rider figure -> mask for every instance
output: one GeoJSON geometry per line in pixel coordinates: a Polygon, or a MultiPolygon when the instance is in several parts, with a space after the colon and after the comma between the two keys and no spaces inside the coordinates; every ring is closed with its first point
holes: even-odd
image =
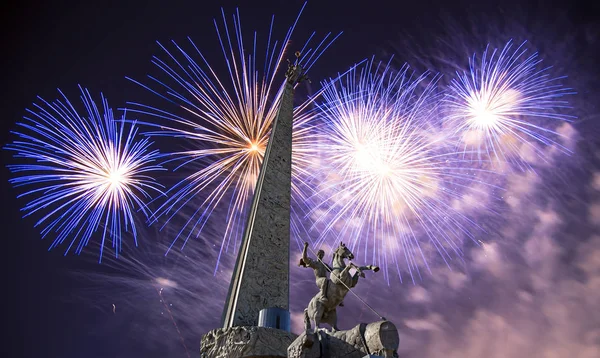
{"type": "MultiPolygon", "coordinates": [[[[305,241],[302,256],[299,265],[305,267],[309,267],[313,269],[315,275],[317,286],[319,287],[321,295],[320,301],[324,303],[328,303],[328,299],[326,295],[328,285],[330,280],[327,277],[327,272],[333,269],[328,265],[322,261],[324,254],[324,250],[319,250],[317,253],[317,260],[314,260],[308,257],[307,254],[308,243],[305,241]]],[[[340,303],[340,306],[343,306],[343,303],[340,303]]]]}

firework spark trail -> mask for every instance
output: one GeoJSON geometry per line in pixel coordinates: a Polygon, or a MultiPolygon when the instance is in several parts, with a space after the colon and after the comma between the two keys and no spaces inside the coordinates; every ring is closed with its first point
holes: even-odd
{"type": "MultiPolygon", "coordinates": [[[[79,299],[87,304],[91,304],[104,312],[107,302],[117,303],[117,320],[107,320],[104,328],[99,320],[97,327],[100,334],[104,329],[114,333],[115,325],[130,321],[127,325],[133,339],[139,336],[135,325],[141,325],[144,330],[143,340],[132,345],[142,345],[157,346],[174,356],[186,354],[187,346],[197,344],[198,335],[210,327],[218,326],[221,318],[222,302],[226,295],[233,262],[228,256],[223,262],[216,278],[212,276],[217,253],[211,250],[207,250],[204,242],[190,242],[184,251],[174,250],[167,256],[163,255],[170,244],[170,239],[162,239],[174,235],[178,232],[173,228],[167,227],[165,232],[158,233],[155,227],[140,228],[140,235],[146,237],[147,244],[136,247],[124,241],[122,254],[117,258],[107,253],[102,266],[90,266],[94,269],[72,272],[73,276],[80,282],[79,299]]],[[[211,238],[219,235],[217,230],[208,229],[202,234],[211,238]]]]}
{"type": "Polygon", "coordinates": [[[159,156],[158,151],[149,149],[152,143],[147,138],[137,139],[137,128],[135,122],[129,125],[122,121],[116,121],[106,99],[102,96],[102,114],[87,90],[81,88],[81,98],[86,110],[87,117],[79,115],[76,109],[59,90],[65,101],[57,100],[52,103],[42,100],[42,105],[34,104],[38,112],[27,110],[32,117],[24,117],[24,122],[17,124],[25,130],[13,133],[21,137],[4,148],[16,152],[14,157],[27,164],[13,164],[7,166],[16,176],[9,181],[16,187],[32,188],[18,197],[30,196],[34,197],[22,210],[26,212],[25,217],[40,212],[43,216],[35,225],[45,225],[41,235],[45,237],[54,232],[58,234],[49,249],[71,239],[65,255],[77,241],[76,253],[81,253],[99,227],[103,226],[99,260],[101,260],[106,239],[110,238],[117,256],[122,242],[121,231],[131,229],[137,245],[137,233],[134,221],[133,208],[136,204],[146,216],[150,214],[143,202],[144,198],[151,198],[150,191],[160,192],[160,186],[150,174],[162,169],[155,162],[159,156]]]}
{"type": "MultiPolygon", "coordinates": [[[[202,203],[193,203],[197,209],[187,220],[173,241],[173,245],[182,237],[184,247],[192,235],[200,235],[214,210],[227,201],[229,205],[220,253],[227,251],[230,246],[236,247],[239,236],[238,227],[256,182],[270,132],[283,91],[279,77],[285,64],[285,57],[292,33],[300,14],[281,42],[273,39],[273,18],[270,27],[263,66],[259,65],[256,32],[253,38],[251,55],[245,52],[239,11],[233,17],[233,27],[227,20],[223,11],[222,28],[215,19],[215,26],[227,69],[225,77],[212,67],[202,53],[190,39],[192,52],[188,52],[173,41],[174,52],[161,45],[167,59],[154,57],[153,63],[167,76],[166,82],[149,76],[157,90],[132,79],[136,83],[180,108],[185,114],[180,116],[165,110],[138,103],[131,103],[131,110],[158,118],[164,125],[153,125],[160,128],[148,135],[187,138],[193,149],[172,153],[169,160],[181,163],[175,170],[182,168],[192,169],[193,173],[168,190],[168,197],[156,211],[151,221],[156,222],[162,216],[166,216],[165,225],[194,198],[202,198],[202,203]]],[[[294,113],[292,198],[299,208],[303,205],[304,191],[301,177],[307,173],[302,167],[307,161],[306,156],[314,149],[306,143],[314,131],[311,122],[313,118],[310,109],[312,98],[296,107],[294,113]]],[[[307,71],[338,36],[328,35],[315,47],[310,49],[308,40],[302,49],[302,65],[307,71]]],[[[299,237],[302,226],[300,220],[292,220],[291,229],[295,237],[299,237]]],[[[305,216],[294,211],[293,216],[305,216]]]]}
{"type": "Polygon", "coordinates": [[[535,145],[554,146],[566,153],[571,152],[555,140],[561,135],[551,128],[562,121],[569,121],[575,118],[559,112],[570,107],[562,97],[573,93],[571,89],[563,87],[559,81],[564,77],[552,78],[548,68],[540,68],[541,61],[536,53],[528,55],[524,42],[513,50],[513,44],[509,41],[501,51],[487,47],[479,62],[474,55],[469,62],[469,72],[457,73],[457,78],[453,79],[448,88],[444,101],[448,110],[446,120],[449,127],[461,137],[465,148],[472,147],[479,158],[507,161],[513,159],[520,167],[530,167],[521,147],[534,152],[537,159],[545,160],[543,151],[535,145]]]}
{"type": "Polygon", "coordinates": [[[447,138],[439,133],[439,123],[435,120],[437,97],[431,94],[437,79],[436,75],[427,83],[428,73],[416,78],[408,73],[407,66],[396,72],[387,64],[376,63],[372,60],[364,66],[356,67],[335,84],[327,87],[323,94],[324,102],[319,105],[320,114],[326,122],[317,144],[319,152],[328,158],[329,165],[315,175],[323,177],[323,182],[314,200],[318,202],[312,212],[316,225],[324,228],[316,245],[324,244],[331,232],[338,232],[334,236],[351,242],[352,250],[360,248],[366,261],[369,254],[376,263],[383,267],[386,280],[390,281],[388,266],[395,266],[402,281],[397,254],[403,255],[411,278],[416,274],[420,276],[419,265],[425,265],[429,271],[427,260],[428,251],[437,252],[447,264],[455,256],[460,257],[462,253],[460,243],[466,238],[474,239],[469,230],[477,225],[451,207],[452,200],[460,199],[460,190],[469,190],[472,179],[468,163],[455,152],[445,151],[447,138]]]}
{"type": "Polygon", "coordinates": [[[190,358],[190,355],[187,347],[185,343],[185,340],[175,320],[171,311],[168,306],[168,304],[165,299],[162,293],[163,293],[163,288],[158,289],[158,287],[156,290],[161,300],[161,302],[168,313],[171,321],[173,324],[178,334],[181,341],[183,347],[184,347],[187,357],[190,358]]]}

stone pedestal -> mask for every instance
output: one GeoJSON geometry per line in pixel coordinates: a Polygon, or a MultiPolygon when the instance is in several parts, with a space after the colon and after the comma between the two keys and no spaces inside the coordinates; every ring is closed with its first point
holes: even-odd
{"type": "Polygon", "coordinates": [[[216,329],[211,331],[203,336],[201,342],[200,358],[248,358],[257,357],[266,358],[287,357],[287,349],[297,336],[289,332],[277,329],[271,328],[252,326],[238,326],[236,327],[216,329]]]}
{"type": "Polygon", "coordinates": [[[396,353],[399,343],[399,339],[398,332],[394,324],[388,321],[380,321],[369,324],[360,324],[350,330],[332,332],[321,330],[317,334],[310,332],[304,332],[290,345],[287,351],[289,358],[362,358],[370,355],[388,358],[397,357],[396,353]]]}

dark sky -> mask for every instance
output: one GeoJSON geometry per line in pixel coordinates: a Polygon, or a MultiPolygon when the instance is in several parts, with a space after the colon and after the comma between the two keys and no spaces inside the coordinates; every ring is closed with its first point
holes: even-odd
{"type": "MultiPolygon", "coordinates": [[[[104,92],[113,107],[119,107],[132,97],[146,95],[124,77],[142,78],[153,69],[149,59],[159,51],[155,41],[182,40],[188,35],[207,52],[218,50],[212,19],[219,16],[221,6],[229,13],[239,6],[246,30],[266,24],[274,13],[281,28],[292,21],[301,5],[302,1],[86,1],[44,2],[22,1],[18,6],[2,4],[2,86],[0,143],[5,144],[14,139],[9,133],[38,95],[48,99],[56,99],[58,87],[73,98],[78,96],[77,84],[82,84],[95,93],[104,92]]],[[[32,219],[21,219],[20,209],[25,202],[16,199],[17,192],[8,184],[9,171],[3,167],[2,174],[3,282],[4,333],[1,348],[4,357],[153,357],[178,356],[168,349],[142,344],[146,330],[134,330],[122,321],[112,325],[106,319],[106,308],[98,309],[99,303],[88,297],[80,280],[74,279],[71,273],[80,270],[92,273],[96,267],[93,259],[70,255],[64,258],[60,249],[48,252],[49,241],[41,241],[32,219]]],[[[573,50],[570,56],[597,56],[599,8],[578,2],[515,6],[503,0],[497,4],[463,1],[336,1],[310,1],[295,32],[299,36],[316,29],[319,33],[344,31],[343,35],[325,55],[310,75],[318,81],[344,70],[357,61],[375,54],[387,54],[397,51],[397,57],[408,62],[408,51],[402,53],[405,33],[413,36],[412,41],[422,41],[425,48],[440,36],[453,36],[444,32],[444,19],[463,24],[480,16],[503,22],[519,18],[526,24],[535,22],[542,33],[535,33],[538,39],[543,38],[543,32],[573,34],[573,42],[556,44],[573,50]],[[556,14],[560,21],[551,21],[556,14]]],[[[593,176],[598,160],[590,147],[583,146],[581,180],[587,184],[593,176]]],[[[590,118],[598,120],[596,108],[585,101],[597,90],[585,82],[578,91],[583,94],[576,102],[590,118]]],[[[451,326],[461,319],[438,314],[438,307],[419,310],[422,317],[451,326]]],[[[600,59],[574,58],[575,63],[582,63],[572,78],[598,78],[592,66],[584,67],[600,59]]],[[[448,338],[436,331],[420,342],[447,342],[448,338]]],[[[598,125],[588,121],[582,125],[588,133],[598,133],[598,125]]],[[[198,355],[199,333],[195,344],[189,345],[193,357],[198,355]]],[[[2,155],[4,165],[12,161],[11,154],[3,150],[2,155]]],[[[438,301],[445,306],[460,302],[456,298],[438,301]]],[[[587,340],[600,346],[600,330],[598,335],[587,340]]],[[[426,330],[415,329],[418,342],[426,330]]],[[[584,349],[577,357],[592,357],[584,349]]],[[[561,55],[550,50],[551,58],[558,59],[561,55]]],[[[579,193],[589,202],[591,193],[579,193]]],[[[412,352],[432,352],[423,349],[411,348],[412,352]]],[[[502,278],[494,277],[496,285],[502,285],[502,278]]],[[[465,328],[479,333],[484,328],[465,328]]],[[[573,60],[563,66],[572,70],[573,60]]],[[[465,348],[470,342],[457,339],[465,348]]],[[[448,349],[448,345],[438,344],[439,349],[448,349]]],[[[486,280],[484,274],[472,280],[486,280]]],[[[488,317],[485,312],[471,315],[488,317]]],[[[473,287],[486,287],[474,281],[473,287]]],[[[577,265],[565,264],[567,270],[577,265]]],[[[494,336],[488,332],[481,339],[494,336]]],[[[544,44],[547,52],[553,45],[544,44]]],[[[435,297],[426,302],[438,302],[435,297]]],[[[158,339],[150,334],[148,340],[158,339]]]]}

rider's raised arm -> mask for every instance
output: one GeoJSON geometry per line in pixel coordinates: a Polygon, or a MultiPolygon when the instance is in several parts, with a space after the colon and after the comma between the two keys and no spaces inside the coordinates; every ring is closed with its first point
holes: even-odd
{"type": "Polygon", "coordinates": [[[308,244],[309,243],[305,242],[302,254],[302,257],[300,261],[299,265],[305,267],[309,267],[314,268],[315,265],[312,259],[310,259],[307,255],[308,244]]]}
{"type": "Polygon", "coordinates": [[[308,259],[307,255],[308,243],[306,242],[305,241],[302,253],[302,258],[303,260],[307,260],[308,259]]]}

